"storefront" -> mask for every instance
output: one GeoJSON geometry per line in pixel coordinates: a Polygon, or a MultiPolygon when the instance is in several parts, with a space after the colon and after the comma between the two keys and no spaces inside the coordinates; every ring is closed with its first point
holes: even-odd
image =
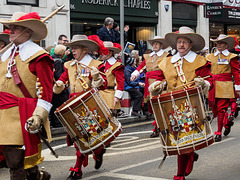
{"type": "MultiPolygon", "coordinates": [[[[119,5],[121,0],[71,0],[70,3],[71,31],[71,35],[78,34],[84,34],[89,35],[96,34],[99,29],[103,26],[104,21],[106,17],[111,17],[120,25],[120,9],[119,5]]],[[[156,33],[156,29],[158,21],[158,0],[150,0],[152,1],[144,0],[135,1],[131,0],[124,0],[124,25],[128,24],[130,27],[128,38],[128,41],[136,44],[141,40],[145,41],[153,37],[156,33]]]]}
{"type": "MultiPolygon", "coordinates": [[[[224,8],[222,12],[222,17],[220,17],[210,18],[209,28],[210,30],[210,38],[214,39],[220,34],[226,34],[230,36],[234,36],[237,37],[238,40],[240,40],[240,18],[240,10],[238,9],[234,9],[224,8]]],[[[211,43],[209,47],[213,47],[215,45],[211,43]]]]}

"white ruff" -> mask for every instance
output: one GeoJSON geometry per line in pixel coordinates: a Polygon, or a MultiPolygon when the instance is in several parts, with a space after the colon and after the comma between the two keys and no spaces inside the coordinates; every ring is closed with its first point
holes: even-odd
{"type": "Polygon", "coordinates": [[[24,43],[17,46],[17,47],[13,44],[8,50],[3,53],[1,57],[1,61],[4,62],[10,57],[12,50],[13,49],[19,47],[19,55],[21,60],[24,61],[25,61],[38,52],[39,51],[44,49],[42,48],[31,40],[29,40],[24,43]]]}

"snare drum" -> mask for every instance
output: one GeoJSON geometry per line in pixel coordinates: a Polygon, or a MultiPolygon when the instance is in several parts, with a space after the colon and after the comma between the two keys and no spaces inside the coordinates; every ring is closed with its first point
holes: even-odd
{"type": "Polygon", "coordinates": [[[165,155],[179,155],[189,153],[203,148],[208,146],[214,142],[212,130],[209,122],[207,116],[200,87],[195,88],[187,89],[170,92],[153,97],[152,97],[150,101],[153,109],[155,118],[160,129],[160,136],[162,144],[163,151],[165,155]]]}
{"type": "Polygon", "coordinates": [[[89,154],[107,145],[119,135],[122,131],[121,124],[116,118],[112,116],[110,110],[100,95],[97,89],[94,88],[84,93],[81,93],[71,98],[58,108],[55,112],[56,115],[60,121],[67,129],[70,136],[74,139],[76,144],[80,150],[81,154],[89,154]]]}

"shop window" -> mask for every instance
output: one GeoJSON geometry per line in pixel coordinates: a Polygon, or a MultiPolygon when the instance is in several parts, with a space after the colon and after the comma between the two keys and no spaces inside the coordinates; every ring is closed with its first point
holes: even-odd
{"type": "Polygon", "coordinates": [[[35,6],[39,6],[39,0],[7,0],[7,4],[14,5],[28,5],[35,6]]]}

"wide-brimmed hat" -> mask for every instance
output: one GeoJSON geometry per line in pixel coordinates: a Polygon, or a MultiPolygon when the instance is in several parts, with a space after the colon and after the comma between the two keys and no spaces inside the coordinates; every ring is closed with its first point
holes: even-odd
{"type": "Polygon", "coordinates": [[[88,48],[87,52],[93,52],[98,50],[99,48],[99,47],[98,43],[92,40],[88,39],[89,38],[85,35],[81,35],[77,34],[75,35],[73,35],[71,42],[66,44],[66,46],[70,47],[73,46],[81,46],[86,47],[88,48]]]}
{"type": "Polygon", "coordinates": [[[37,41],[44,39],[47,35],[47,28],[45,24],[41,21],[41,17],[35,12],[30,13],[18,12],[14,12],[10,20],[2,19],[0,19],[0,23],[4,24],[5,26],[9,27],[9,25],[16,25],[28,28],[32,30],[33,32],[31,38],[32,40],[37,41]]]}
{"type": "Polygon", "coordinates": [[[118,54],[122,51],[121,50],[118,45],[120,44],[116,43],[113,43],[110,41],[104,41],[103,43],[105,47],[109,49],[109,51],[113,51],[114,54],[118,54]]]}
{"type": "Polygon", "coordinates": [[[224,42],[228,44],[228,49],[233,49],[235,46],[235,41],[233,37],[225,35],[226,34],[221,34],[215,39],[209,39],[213,42],[217,42],[220,41],[224,42]]]}
{"type": "Polygon", "coordinates": [[[11,32],[7,29],[6,29],[1,33],[0,34],[0,40],[4,42],[5,42],[6,45],[10,43],[9,37],[10,33],[11,32]]]}
{"type": "Polygon", "coordinates": [[[181,26],[183,27],[180,27],[178,33],[174,33],[176,32],[166,34],[165,38],[167,42],[173,49],[177,49],[177,40],[179,37],[183,37],[187,38],[191,40],[193,44],[191,50],[194,51],[198,51],[204,48],[205,44],[205,40],[204,39],[200,34],[194,33],[193,29],[190,28],[185,26],[181,26]]]}
{"type": "Polygon", "coordinates": [[[163,46],[164,47],[161,49],[165,49],[169,46],[164,38],[160,36],[156,36],[152,39],[149,39],[148,41],[152,46],[153,44],[153,42],[158,42],[162,44],[163,46]]]}

